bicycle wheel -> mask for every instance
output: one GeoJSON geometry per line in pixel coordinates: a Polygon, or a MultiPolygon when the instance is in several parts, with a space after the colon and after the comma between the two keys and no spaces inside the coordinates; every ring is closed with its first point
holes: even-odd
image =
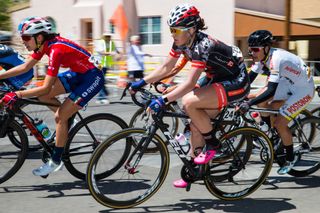
{"type": "MultiPolygon", "coordinates": [[[[144,120],[145,112],[144,108],[142,107],[137,110],[132,117],[129,123],[129,128],[146,128],[144,127],[151,124],[144,120]]],[[[179,127],[179,119],[176,117],[167,117],[163,118],[164,123],[168,124],[169,126],[169,130],[171,134],[172,135],[176,135],[179,127]]],[[[156,147],[149,146],[147,152],[157,152],[156,147]]],[[[174,112],[175,111],[169,104],[168,109],[168,111],[170,111],[174,112]]],[[[135,146],[137,145],[137,143],[134,139],[132,145],[135,146]]],[[[152,118],[148,121],[151,122],[152,118]]]]}
{"type": "Polygon", "coordinates": [[[274,157],[272,144],[267,136],[258,129],[250,127],[243,127],[233,130],[224,135],[221,139],[222,143],[233,144],[233,147],[237,147],[237,149],[231,149],[223,150],[221,157],[215,158],[211,163],[206,165],[205,168],[208,172],[204,179],[205,184],[210,193],[222,200],[237,200],[245,197],[257,190],[267,177],[271,169],[274,157]],[[236,143],[240,143],[241,140],[241,147],[236,143]],[[261,160],[261,156],[263,156],[264,160],[261,160]]]}
{"type": "Polygon", "coordinates": [[[320,117],[320,107],[316,107],[316,108],[310,111],[311,112],[313,116],[320,117]]]}
{"type": "MultiPolygon", "coordinates": [[[[35,119],[43,120],[46,124],[49,129],[52,133],[55,132],[55,119],[54,112],[50,110],[47,106],[41,105],[28,104],[23,106],[23,111],[32,118],[35,119]]],[[[41,144],[40,144],[30,131],[24,124],[21,120],[17,119],[17,121],[23,128],[27,135],[28,139],[29,147],[28,146],[29,151],[34,151],[42,148],[41,144]]],[[[15,146],[20,147],[20,141],[12,135],[13,136],[9,136],[10,141],[15,145],[15,146]]]]}
{"type": "Polygon", "coordinates": [[[72,175],[80,179],[85,179],[87,164],[92,153],[96,147],[114,133],[119,131],[128,127],[126,123],[120,118],[114,115],[106,113],[100,113],[89,116],[82,120],[74,126],[69,134],[68,140],[66,144],[64,153],[63,158],[65,166],[72,175]]]}
{"type": "Polygon", "coordinates": [[[169,165],[169,153],[166,145],[159,135],[154,135],[148,145],[157,146],[158,153],[148,153],[142,151],[141,145],[147,146],[147,142],[150,137],[144,129],[134,128],[130,128],[121,131],[113,135],[97,147],[90,160],[87,171],[87,185],[92,196],[101,204],[108,207],[117,209],[134,207],[149,199],[153,194],[157,192],[163,183],[168,173],[169,165]],[[136,148],[131,148],[129,155],[124,154],[124,147],[126,143],[131,143],[134,137],[140,143],[136,148]],[[96,174],[99,174],[102,169],[104,172],[107,168],[110,172],[106,177],[100,180],[96,178],[96,174]]]}
{"type": "Polygon", "coordinates": [[[295,157],[297,161],[292,169],[290,170],[289,174],[293,176],[300,177],[306,176],[311,174],[317,171],[320,167],[320,118],[314,117],[306,118],[300,121],[301,128],[299,128],[298,124],[294,125],[290,129],[293,134],[293,143],[294,147],[295,157]],[[317,128],[312,128],[313,125],[317,128]]]}
{"type": "Polygon", "coordinates": [[[9,125],[7,129],[7,134],[8,138],[1,138],[0,149],[0,184],[4,182],[10,178],[20,169],[24,162],[27,155],[28,145],[28,141],[27,136],[23,128],[19,125],[17,121],[13,120],[9,125]],[[9,138],[9,137],[14,136],[14,137],[21,142],[19,147],[16,146],[12,144],[9,138]]]}

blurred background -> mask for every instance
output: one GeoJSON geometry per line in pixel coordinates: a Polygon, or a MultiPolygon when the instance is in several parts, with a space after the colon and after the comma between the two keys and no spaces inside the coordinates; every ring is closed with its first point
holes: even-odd
{"type": "MultiPolygon", "coordinates": [[[[21,53],[25,55],[29,54],[22,44],[17,32],[18,25],[25,18],[31,16],[40,16],[47,17],[52,23],[56,31],[65,37],[75,41],[86,47],[89,51],[93,51],[94,41],[100,39],[104,33],[112,34],[112,39],[121,53],[121,57],[115,61],[107,77],[117,79],[121,73],[126,70],[126,48],[131,35],[140,35],[143,51],[154,56],[145,58],[145,64],[146,72],[150,72],[163,61],[168,54],[172,45],[172,39],[166,22],[170,10],[176,5],[184,2],[193,4],[200,10],[200,14],[208,27],[206,33],[228,44],[233,44],[240,47],[249,65],[250,61],[247,52],[247,38],[250,33],[259,29],[265,29],[271,31],[277,40],[276,46],[287,49],[303,58],[311,68],[315,76],[320,76],[320,0],[314,0],[199,0],[195,1],[167,0],[156,1],[143,0],[35,0],[0,0],[0,42],[8,44],[12,46],[21,53]]],[[[37,67],[38,75],[45,74],[46,58],[37,67]]],[[[181,72],[179,77],[183,78],[186,72],[181,72]]]]}

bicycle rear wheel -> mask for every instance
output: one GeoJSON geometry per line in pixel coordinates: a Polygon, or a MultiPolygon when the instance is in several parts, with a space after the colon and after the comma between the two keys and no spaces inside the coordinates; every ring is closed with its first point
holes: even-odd
{"type": "MultiPolygon", "coordinates": [[[[100,113],[89,116],[82,120],[74,126],[69,134],[68,140],[66,144],[65,149],[63,156],[63,159],[66,167],[71,174],[76,177],[84,180],[86,175],[86,169],[91,155],[97,146],[102,142],[108,138],[112,134],[128,127],[126,123],[120,118],[114,115],[106,113],[100,113]]],[[[129,149],[128,145],[124,149],[129,149]]]]}
{"type": "Polygon", "coordinates": [[[212,160],[212,162],[206,165],[207,174],[204,179],[205,184],[210,193],[222,200],[237,200],[245,197],[257,190],[267,177],[271,169],[273,161],[273,147],[268,137],[258,129],[250,127],[242,127],[231,131],[224,135],[221,139],[222,144],[234,145],[222,151],[224,152],[218,157],[212,160]],[[263,161],[261,158],[263,155],[263,161]]]}
{"type": "Polygon", "coordinates": [[[19,125],[17,121],[13,120],[9,125],[7,129],[7,134],[8,138],[1,138],[0,147],[0,184],[4,182],[10,178],[20,169],[24,162],[27,155],[28,147],[28,141],[27,136],[23,128],[19,125]],[[14,137],[21,142],[19,147],[15,146],[10,140],[9,137],[14,137]]]}
{"type": "Polygon", "coordinates": [[[141,146],[146,143],[150,136],[147,134],[146,130],[137,128],[129,128],[121,131],[113,135],[97,147],[90,160],[87,171],[87,182],[88,188],[92,196],[101,204],[108,207],[120,209],[133,207],[140,204],[150,198],[153,194],[157,192],[163,183],[167,175],[169,167],[169,153],[166,145],[159,135],[154,135],[149,144],[157,147],[158,152],[154,153],[143,152],[141,146]],[[125,144],[132,142],[133,138],[140,142],[136,148],[131,148],[129,156],[124,151],[125,144]],[[98,174],[107,169],[109,172],[108,176],[100,180],[96,178],[98,174]]]}
{"type": "Polygon", "coordinates": [[[320,167],[320,118],[315,117],[307,118],[300,121],[301,130],[297,124],[293,125],[290,129],[293,134],[293,143],[294,147],[295,157],[297,161],[294,166],[290,171],[289,174],[293,176],[300,177],[306,176],[311,174],[317,171],[320,167]]]}

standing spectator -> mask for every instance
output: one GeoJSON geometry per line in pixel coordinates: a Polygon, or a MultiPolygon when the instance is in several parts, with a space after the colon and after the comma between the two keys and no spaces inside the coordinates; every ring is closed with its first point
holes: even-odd
{"type": "Polygon", "coordinates": [[[127,52],[128,52],[127,61],[128,73],[128,77],[130,81],[134,81],[137,79],[142,79],[144,76],[143,71],[144,73],[144,56],[150,56],[152,55],[143,53],[141,49],[140,38],[138,35],[134,35],[130,37],[130,45],[127,52]]]}
{"type": "MultiPolygon", "coordinates": [[[[113,58],[115,54],[119,54],[119,52],[115,46],[115,44],[111,39],[111,34],[107,33],[104,33],[101,39],[95,42],[94,49],[95,47],[95,56],[101,64],[101,68],[104,73],[105,76],[107,72],[107,70],[112,69],[114,64],[114,60],[113,58]]],[[[98,95],[98,99],[95,103],[105,104],[109,104],[110,102],[108,98],[109,93],[106,87],[104,81],[104,85],[98,95]]]]}

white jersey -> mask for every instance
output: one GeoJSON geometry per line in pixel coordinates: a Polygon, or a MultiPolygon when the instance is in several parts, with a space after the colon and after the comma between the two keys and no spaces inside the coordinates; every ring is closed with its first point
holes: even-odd
{"type": "Polygon", "coordinates": [[[278,83],[281,78],[285,78],[291,82],[295,86],[300,86],[307,85],[310,79],[310,75],[308,72],[308,68],[304,62],[301,58],[289,52],[282,49],[275,48],[271,48],[268,58],[266,62],[256,62],[251,68],[252,71],[261,74],[267,72],[268,76],[269,76],[268,81],[278,83]]]}

